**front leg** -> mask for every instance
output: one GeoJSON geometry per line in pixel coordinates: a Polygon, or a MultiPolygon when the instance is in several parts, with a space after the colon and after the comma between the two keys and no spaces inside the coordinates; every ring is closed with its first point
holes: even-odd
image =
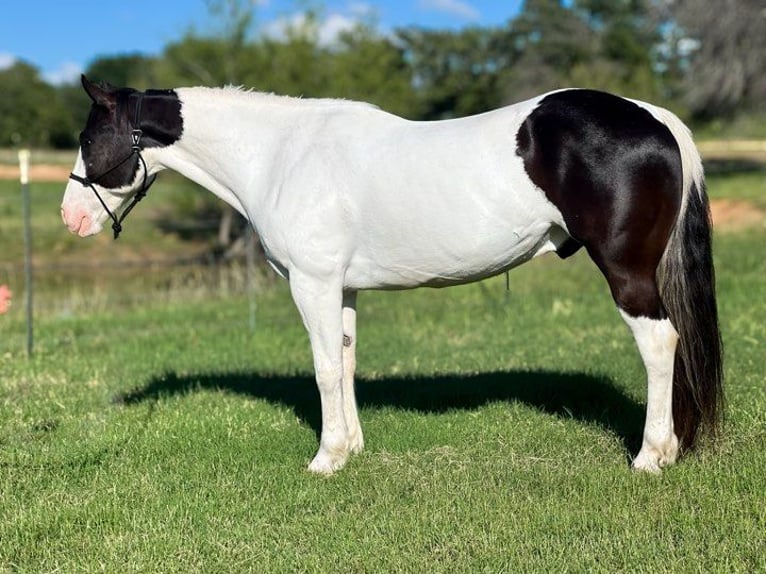
{"type": "Polygon", "coordinates": [[[309,466],[310,471],[329,475],[342,467],[348,458],[350,447],[348,430],[345,419],[343,399],[343,353],[342,288],[340,280],[317,279],[295,272],[290,273],[290,284],[292,295],[309,335],[313,356],[316,379],[320,395],[322,424],[319,450],[309,466]]]}

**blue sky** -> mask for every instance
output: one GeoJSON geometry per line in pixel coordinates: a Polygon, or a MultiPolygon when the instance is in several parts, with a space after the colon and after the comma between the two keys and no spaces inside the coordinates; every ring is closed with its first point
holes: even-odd
{"type": "MultiPolygon", "coordinates": [[[[215,31],[217,24],[211,17],[205,0],[11,0],[4,3],[0,19],[0,70],[9,66],[19,59],[38,67],[45,79],[55,84],[75,80],[81,71],[97,56],[130,53],[159,54],[164,46],[180,38],[191,29],[200,33],[215,31]]],[[[255,7],[256,24],[261,32],[278,35],[285,22],[295,22],[305,7],[321,7],[322,20],[320,37],[330,42],[333,34],[359,19],[376,22],[382,31],[397,27],[413,25],[434,28],[456,29],[470,25],[495,25],[505,23],[518,12],[523,0],[250,0],[255,7]]]]}

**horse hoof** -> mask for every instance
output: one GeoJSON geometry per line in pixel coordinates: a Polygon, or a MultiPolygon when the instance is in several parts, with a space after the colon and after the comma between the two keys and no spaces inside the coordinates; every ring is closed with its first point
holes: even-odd
{"type": "Polygon", "coordinates": [[[313,473],[327,476],[331,475],[336,471],[342,468],[345,464],[347,459],[347,455],[339,456],[334,456],[334,457],[320,449],[320,450],[308,466],[308,470],[313,473]]]}
{"type": "Polygon", "coordinates": [[[662,469],[658,461],[648,456],[643,457],[639,454],[634,460],[632,464],[632,468],[634,471],[652,474],[661,474],[662,469]]]}
{"type": "Polygon", "coordinates": [[[358,454],[362,452],[364,448],[364,441],[363,436],[360,429],[358,432],[353,435],[349,437],[349,449],[352,454],[358,454]]]}
{"type": "Polygon", "coordinates": [[[632,468],[637,471],[646,472],[653,474],[660,474],[662,469],[675,463],[677,456],[677,449],[671,449],[669,453],[662,454],[653,449],[648,450],[642,449],[632,463],[632,468]]]}

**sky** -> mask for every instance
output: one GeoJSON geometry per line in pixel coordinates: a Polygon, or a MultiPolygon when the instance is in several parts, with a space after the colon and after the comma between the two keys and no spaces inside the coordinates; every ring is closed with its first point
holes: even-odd
{"type": "MultiPolygon", "coordinates": [[[[6,68],[21,60],[38,68],[46,81],[55,84],[73,82],[95,57],[134,53],[157,56],[167,44],[180,39],[191,30],[201,34],[211,33],[220,28],[221,23],[212,18],[206,0],[5,0],[0,15],[0,69],[6,68]]],[[[405,26],[457,29],[473,25],[487,26],[504,24],[519,11],[522,0],[250,0],[254,6],[257,31],[278,37],[286,23],[299,21],[305,7],[321,7],[320,41],[331,42],[333,37],[357,21],[374,22],[382,32],[405,26]]]]}

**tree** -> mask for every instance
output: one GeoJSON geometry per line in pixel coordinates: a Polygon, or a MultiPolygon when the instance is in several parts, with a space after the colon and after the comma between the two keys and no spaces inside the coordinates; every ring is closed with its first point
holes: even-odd
{"type": "Polygon", "coordinates": [[[656,100],[659,93],[659,77],[655,68],[654,49],[660,39],[653,21],[647,0],[576,0],[569,6],[558,0],[529,0],[518,17],[509,23],[506,42],[517,54],[514,62],[501,81],[507,100],[515,101],[557,88],[574,87],[601,89],[643,99],[656,100]]]}
{"type": "Polygon", "coordinates": [[[766,9],[762,0],[716,0],[714,9],[707,0],[680,0],[668,4],[683,33],[682,44],[675,51],[686,60],[687,71],[684,83],[684,94],[692,112],[701,119],[721,115],[730,115],[741,109],[762,110],[766,99],[766,9]]]}
{"type": "Polygon", "coordinates": [[[97,81],[104,81],[119,87],[130,86],[140,90],[156,86],[156,79],[153,73],[154,63],[154,58],[140,54],[126,54],[111,56],[100,56],[94,59],[84,73],[91,79],[97,81]]]}
{"type": "Polygon", "coordinates": [[[3,93],[0,99],[0,146],[73,147],[76,141],[74,120],[69,110],[63,103],[56,89],[42,80],[38,70],[29,64],[19,61],[12,66],[0,71],[0,85],[3,93]]]}
{"type": "Polygon", "coordinates": [[[404,50],[389,38],[377,35],[371,28],[360,24],[350,31],[341,34],[336,45],[329,49],[324,59],[328,68],[327,84],[322,91],[325,96],[365,101],[375,104],[387,111],[410,118],[418,118],[421,111],[416,100],[416,94],[411,81],[410,69],[405,59],[404,50]]]}
{"type": "Polygon", "coordinates": [[[242,83],[238,79],[242,72],[234,69],[234,65],[230,61],[225,67],[222,63],[227,60],[229,50],[221,39],[195,36],[190,34],[178,41],[166,46],[161,58],[156,62],[154,72],[163,85],[172,86],[202,85],[211,86],[219,86],[235,83],[242,83]]]}
{"type": "Polygon", "coordinates": [[[469,28],[456,32],[411,28],[397,30],[396,43],[401,46],[411,73],[411,81],[417,92],[421,109],[420,119],[441,119],[464,116],[489,110],[501,104],[502,100],[497,87],[498,74],[505,68],[512,57],[498,41],[498,31],[491,28],[469,28]]]}
{"type": "Polygon", "coordinates": [[[594,32],[579,14],[563,5],[559,0],[528,0],[518,18],[510,22],[507,32],[509,43],[518,54],[513,66],[504,76],[503,85],[506,100],[520,100],[547,91],[573,85],[570,75],[572,70],[592,62],[596,57],[598,45],[594,32]]]}
{"type": "Polygon", "coordinates": [[[659,87],[659,76],[655,61],[656,48],[661,39],[649,0],[575,0],[573,8],[586,22],[594,35],[596,42],[596,52],[590,64],[572,72],[572,78],[580,78],[590,87],[595,87],[646,100],[657,101],[661,94],[659,87]]]}
{"type": "Polygon", "coordinates": [[[320,46],[317,14],[308,11],[303,18],[283,29],[284,37],[276,38],[265,36],[259,39],[255,47],[261,55],[261,65],[256,71],[257,77],[252,78],[259,89],[286,95],[312,97],[325,96],[330,82],[329,51],[320,46]]]}

